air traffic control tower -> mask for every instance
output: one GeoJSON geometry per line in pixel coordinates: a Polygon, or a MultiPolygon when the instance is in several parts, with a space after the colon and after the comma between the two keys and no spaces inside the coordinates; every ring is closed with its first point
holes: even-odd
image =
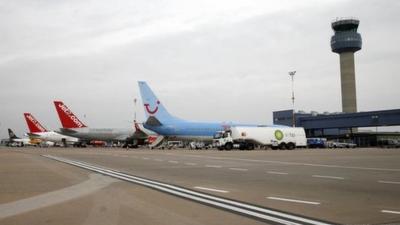
{"type": "Polygon", "coordinates": [[[348,113],[357,112],[356,90],[355,77],[354,52],[360,50],[362,46],[362,42],[361,35],[357,33],[357,29],[359,25],[359,20],[352,18],[346,18],[342,19],[337,19],[331,24],[334,34],[331,38],[331,47],[332,51],[339,54],[340,58],[341,83],[342,101],[342,111],[348,113]]]}

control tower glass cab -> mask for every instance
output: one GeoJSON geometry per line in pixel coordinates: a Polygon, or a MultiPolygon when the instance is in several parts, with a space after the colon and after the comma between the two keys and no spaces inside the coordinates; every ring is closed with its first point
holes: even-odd
{"type": "Polygon", "coordinates": [[[331,25],[333,30],[334,30],[334,34],[331,38],[331,47],[332,51],[339,54],[340,58],[341,85],[342,99],[342,112],[357,112],[356,90],[355,79],[354,53],[362,48],[362,42],[361,35],[357,31],[359,24],[359,20],[352,18],[341,18],[333,21],[331,25]]]}

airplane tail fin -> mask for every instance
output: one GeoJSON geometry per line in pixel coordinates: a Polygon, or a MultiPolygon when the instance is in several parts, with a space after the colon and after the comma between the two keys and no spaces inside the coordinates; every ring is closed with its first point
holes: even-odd
{"type": "Polygon", "coordinates": [[[20,137],[17,137],[13,131],[9,128],[8,127],[8,132],[10,140],[11,139],[15,139],[20,137]]]}
{"type": "Polygon", "coordinates": [[[144,103],[144,109],[147,121],[151,121],[153,123],[148,125],[151,125],[156,126],[172,120],[177,120],[177,118],[170,115],[169,113],[147,84],[146,82],[140,81],[138,82],[143,105],[144,103]]]}
{"type": "Polygon", "coordinates": [[[47,132],[47,130],[41,125],[39,121],[34,118],[30,113],[24,113],[24,116],[28,126],[30,133],[34,133],[47,132]]]}
{"type": "Polygon", "coordinates": [[[62,124],[63,128],[81,128],[88,127],[82,122],[81,122],[67,106],[61,101],[54,101],[55,106],[60,120],[62,124]]]}

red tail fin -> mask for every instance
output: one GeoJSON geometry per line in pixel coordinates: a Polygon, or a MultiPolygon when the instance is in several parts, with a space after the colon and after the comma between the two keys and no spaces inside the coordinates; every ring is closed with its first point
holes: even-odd
{"type": "Polygon", "coordinates": [[[61,101],[54,101],[55,106],[60,120],[62,124],[63,128],[82,128],[87,126],[81,122],[65,104],[61,101]]]}
{"type": "Polygon", "coordinates": [[[27,123],[29,129],[31,133],[35,133],[46,132],[48,131],[33,117],[30,113],[24,113],[24,116],[27,123]]]}

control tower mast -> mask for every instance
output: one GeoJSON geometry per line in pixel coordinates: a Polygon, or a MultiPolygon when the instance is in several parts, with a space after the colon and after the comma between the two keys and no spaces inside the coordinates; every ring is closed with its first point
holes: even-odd
{"type": "Polygon", "coordinates": [[[356,90],[355,77],[354,52],[360,50],[362,46],[362,42],[361,35],[357,31],[359,24],[359,20],[352,18],[343,18],[334,20],[331,25],[334,32],[334,34],[331,38],[331,47],[332,51],[339,54],[340,58],[341,83],[342,101],[342,111],[350,113],[353,112],[357,112],[356,90]]]}

